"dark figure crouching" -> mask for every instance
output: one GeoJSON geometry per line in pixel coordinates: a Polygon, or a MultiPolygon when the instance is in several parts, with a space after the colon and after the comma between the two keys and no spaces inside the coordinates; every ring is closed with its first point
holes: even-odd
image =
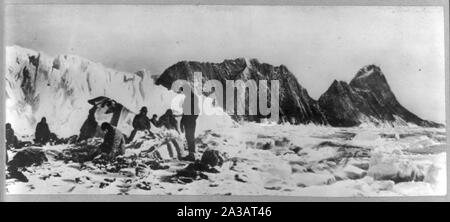
{"type": "Polygon", "coordinates": [[[178,124],[177,120],[176,120],[172,110],[170,109],[168,109],[165,114],[160,117],[157,123],[159,127],[164,127],[169,130],[172,129],[176,130],[179,134],[180,133],[178,129],[178,124]]]}
{"type": "Polygon", "coordinates": [[[151,123],[156,127],[160,127],[160,125],[158,121],[158,117],[155,113],[150,120],[151,123]]]}
{"type": "Polygon", "coordinates": [[[19,142],[17,136],[15,136],[15,133],[13,129],[12,128],[10,123],[6,123],[5,129],[6,145],[7,148],[11,147],[18,148],[18,144],[19,142]]]}
{"type": "Polygon", "coordinates": [[[95,136],[97,132],[98,123],[95,118],[95,113],[97,109],[96,105],[89,110],[89,114],[88,117],[83,124],[80,130],[80,135],[79,133],[78,141],[86,140],[95,136]]]}
{"type": "Polygon", "coordinates": [[[17,135],[16,137],[14,131],[12,128],[10,123],[6,123],[5,126],[6,147],[5,151],[6,161],[7,163],[9,160],[8,156],[7,151],[8,150],[12,147],[13,148],[18,148],[18,144],[19,142],[17,138],[17,135]]]}
{"type": "Polygon", "coordinates": [[[153,137],[154,136],[152,132],[150,130],[151,127],[150,122],[151,122],[149,118],[147,116],[147,109],[146,107],[142,107],[139,114],[137,114],[133,120],[133,122],[132,124],[134,129],[133,130],[130,135],[130,136],[127,141],[128,143],[132,141],[134,138],[138,130],[139,131],[146,131],[150,134],[149,135],[153,137]]]}
{"type": "Polygon", "coordinates": [[[110,124],[106,122],[102,123],[101,128],[105,133],[104,139],[102,144],[100,145],[100,149],[103,154],[110,159],[111,159],[119,155],[123,155],[125,151],[125,138],[122,132],[110,124]]]}
{"type": "Polygon", "coordinates": [[[42,145],[44,145],[49,142],[52,136],[51,132],[50,131],[45,117],[44,116],[38,124],[37,123],[35,134],[35,143],[42,145]]]}

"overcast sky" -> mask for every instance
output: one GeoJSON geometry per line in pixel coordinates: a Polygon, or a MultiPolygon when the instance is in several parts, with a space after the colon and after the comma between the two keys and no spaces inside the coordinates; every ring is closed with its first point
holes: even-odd
{"type": "Polygon", "coordinates": [[[241,57],[257,58],[261,61],[275,65],[284,64],[296,75],[301,85],[305,87],[313,98],[317,99],[330,85],[334,79],[350,81],[360,68],[369,64],[375,64],[380,66],[400,103],[421,117],[444,123],[445,115],[444,12],[442,7],[366,7],[332,6],[328,7],[260,6],[167,6],[145,5],[138,6],[74,5],[32,6],[17,5],[6,7],[6,45],[14,44],[44,52],[52,56],[60,54],[75,54],[119,70],[133,72],[144,68],[155,74],[161,74],[164,69],[181,60],[220,62],[226,59],[241,57]]]}

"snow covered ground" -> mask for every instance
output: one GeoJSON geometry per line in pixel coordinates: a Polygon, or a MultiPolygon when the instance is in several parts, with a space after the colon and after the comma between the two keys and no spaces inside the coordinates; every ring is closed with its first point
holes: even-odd
{"type": "MultiPolygon", "coordinates": [[[[249,123],[244,123],[198,131],[197,136],[198,160],[207,149],[218,150],[225,160],[223,164],[214,168],[216,172],[201,172],[201,176],[189,180],[181,177],[174,179],[177,171],[186,167],[188,163],[177,160],[175,154],[166,151],[174,148],[163,140],[142,138],[135,143],[130,144],[123,158],[125,163],[113,171],[110,166],[105,166],[88,161],[82,164],[58,159],[56,154],[73,145],[43,146],[49,161],[39,166],[27,167],[22,173],[28,178],[28,182],[20,182],[15,179],[8,179],[6,185],[8,194],[110,194],[217,195],[277,195],[300,196],[402,196],[446,195],[446,142],[445,129],[434,129],[413,127],[393,128],[338,128],[310,125],[276,125],[249,123]],[[153,147],[159,150],[159,159],[144,153],[153,147]]],[[[170,135],[163,138],[171,138],[182,144],[182,136],[170,131],[170,135]]],[[[10,159],[17,151],[9,151],[10,159]]],[[[161,131],[157,134],[169,133],[161,131]]]]}

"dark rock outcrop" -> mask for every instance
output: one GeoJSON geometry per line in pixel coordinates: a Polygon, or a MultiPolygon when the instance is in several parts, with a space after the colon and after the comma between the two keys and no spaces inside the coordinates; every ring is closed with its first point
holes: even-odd
{"type": "Polygon", "coordinates": [[[27,177],[18,169],[15,167],[8,167],[6,173],[6,179],[16,179],[21,182],[27,182],[29,181],[27,177]]]}
{"type": "Polygon", "coordinates": [[[384,75],[379,67],[374,65],[369,65],[359,70],[356,75],[348,85],[346,82],[335,80],[329,88],[319,99],[319,105],[324,112],[328,122],[333,126],[346,127],[357,126],[363,123],[370,123],[376,125],[386,124],[395,125],[406,125],[410,123],[425,127],[442,127],[444,125],[422,119],[417,116],[402,106],[397,100],[390,88],[384,75]]]}
{"type": "MultiPolygon", "coordinates": [[[[206,63],[190,61],[185,61],[179,62],[166,69],[157,80],[156,83],[170,89],[173,82],[179,79],[187,80],[193,82],[194,76],[194,72],[202,72],[203,81],[214,79],[220,81],[224,87],[224,101],[231,98],[227,98],[225,94],[225,80],[240,80],[245,81],[250,79],[254,80],[258,83],[259,80],[268,80],[268,94],[270,99],[270,80],[279,80],[280,86],[279,102],[280,110],[280,121],[285,122],[290,122],[296,124],[305,124],[309,123],[322,124],[327,124],[326,119],[316,101],[310,97],[306,89],[299,84],[296,77],[283,65],[275,66],[265,63],[261,63],[255,59],[238,58],[233,60],[225,60],[221,63],[206,63]]],[[[247,115],[242,119],[253,121],[257,121],[268,116],[261,116],[258,111],[258,115],[247,115]]],[[[233,114],[233,118],[240,119],[241,117],[233,114]]],[[[234,103],[236,107],[244,104],[237,104],[236,99],[234,103]]],[[[248,104],[245,108],[247,114],[248,114],[248,104]]],[[[225,107],[228,112],[233,112],[225,107]]],[[[223,105],[226,106],[226,101],[223,105]]]]}
{"type": "Polygon", "coordinates": [[[38,148],[33,148],[31,147],[20,151],[14,156],[12,160],[8,162],[9,168],[30,167],[28,166],[36,165],[40,165],[48,160],[43,150],[38,148]]]}
{"type": "Polygon", "coordinates": [[[218,166],[222,166],[223,162],[224,162],[224,158],[220,152],[216,150],[208,149],[206,149],[201,158],[201,164],[206,165],[212,167],[218,166]]]}

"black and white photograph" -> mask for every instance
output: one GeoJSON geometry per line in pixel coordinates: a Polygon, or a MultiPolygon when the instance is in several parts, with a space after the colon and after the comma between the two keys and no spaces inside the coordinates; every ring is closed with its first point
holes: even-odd
{"type": "Polygon", "coordinates": [[[99,4],[4,4],[4,72],[5,194],[124,195],[160,195],[331,197],[365,197],[446,196],[447,190],[446,73],[447,58],[445,8],[438,5],[315,5],[99,4]]]}

